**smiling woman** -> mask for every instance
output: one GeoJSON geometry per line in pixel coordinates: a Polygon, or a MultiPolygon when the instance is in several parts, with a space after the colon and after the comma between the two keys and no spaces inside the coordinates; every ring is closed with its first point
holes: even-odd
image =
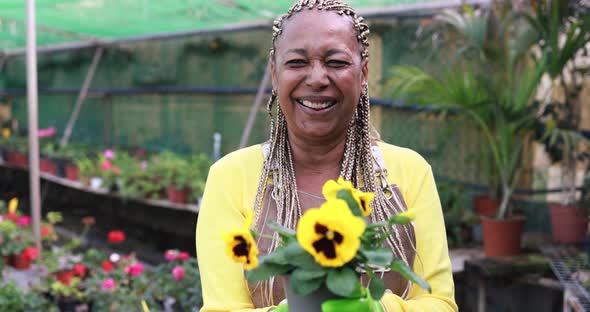
{"type": "MultiPolygon", "coordinates": [[[[284,15],[275,20],[270,54],[273,91],[267,107],[271,116],[271,133],[269,142],[237,151],[224,157],[211,167],[201,205],[197,228],[197,248],[204,300],[202,311],[267,311],[286,298],[281,284],[272,280],[248,285],[242,268],[225,255],[225,245],[219,234],[241,226],[252,213],[251,229],[263,235],[256,237],[256,244],[261,254],[266,254],[278,248],[277,236],[267,226],[271,221],[293,230],[297,226],[307,226],[311,229],[303,240],[318,263],[339,265],[350,260],[343,256],[355,243],[350,237],[365,226],[352,222],[329,221],[334,215],[345,221],[344,210],[336,206],[322,210],[330,213],[312,213],[310,218],[300,218],[306,211],[326,204],[321,190],[326,181],[342,178],[339,182],[368,194],[374,194],[374,198],[359,197],[361,207],[372,223],[388,220],[391,216],[407,211],[416,217],[414,223],[395,225],[384,245],[425,280],[432,287],[432,293],[426,293],[396,272],[381,270],[388,290],[381,302],[365,311],[458,311],[454,299],[454,289],[441,208],[431,168],[423,158],[413,151],[384,143],[370,136],[368,80],[368,27],[352,8],[337,0],[300,0],[284,15]],[[320,220],[326,220],[330,227],[317,225],[320,220]]],[[[236,257],[248,262],[248,231],[244,228],[242,234],[232,246],[236,257]]],[[[350,298],[351,307],[360,299],[350,298]]],[[[288,307],[283,304],[276,308],[284,311],[288,307]]]]}

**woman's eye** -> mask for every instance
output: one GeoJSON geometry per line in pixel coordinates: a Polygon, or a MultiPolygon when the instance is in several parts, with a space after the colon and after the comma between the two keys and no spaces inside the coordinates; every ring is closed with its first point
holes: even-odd
{"type": "Polygon", "coordinates": [[[349,65],[349,62],[340,60],[330,60],[326,63],[331,67],[338,68],[344,67],[349,65]]]}
{"type": "Polygon", "coordinates": [[[301,67],[305,65],[306,63],[306,61],[302,59],[293,59],[295,60],[290,60],[286,62],[286,65],[292,67],[301,67]]]}

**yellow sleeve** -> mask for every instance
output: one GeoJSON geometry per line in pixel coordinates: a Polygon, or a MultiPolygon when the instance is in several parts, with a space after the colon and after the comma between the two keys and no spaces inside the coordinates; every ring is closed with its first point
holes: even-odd
{"type": "Polygon", "coordinates": [[[407,162],[409,175],[405,180],[409,185],[399,185],[405,190],[404,197],[409,210],[415,213],[415,227],[417,255],[413,267],[415,272],[430,284],[432,291],[431,295],[414,284],[410,294],[409,299],[405,300],[392,293],[386,293],[382,299],[383,304],[388,312],[408,311],[415,312],[429,312],[433,311],[440,312],[450,312],[459,311],[454,299],[454,287],[451,264],[449,256],[443,216],[439,197],[430,165],[422,158],[417,155],[420,160],[407,162]]]}
{"type": "Polygon", "coordinates": [[[201,279],[203,299],[203,306],[200,312],[215,312],[238,311],[243,312],[266,311],[271,308],[254,309],[244,274],[242,265],[234,262],[225,254],[225,246],[221,236],[223,232],[242,227],[245,220],[245,212],[241,201],[243,189],[240,184],[241,182],[237,168],[228,168],[227,163],[222,166],[217,163],[211,167],[205,188],[198,217],[196,233],[196,242],[198,262],[201,279]]]}

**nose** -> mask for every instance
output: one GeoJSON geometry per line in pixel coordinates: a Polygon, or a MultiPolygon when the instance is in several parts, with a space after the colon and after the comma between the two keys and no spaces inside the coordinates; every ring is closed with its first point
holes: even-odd
{"type": "Polygon", "coordinates": [[[329,85],[329,81],[327,69],[326,69],[325,65],[318,61],[314,61],[311,65],[308,73],[306,79],[306,84],[315,90],[320,90],[325,89],[329,85]]]}

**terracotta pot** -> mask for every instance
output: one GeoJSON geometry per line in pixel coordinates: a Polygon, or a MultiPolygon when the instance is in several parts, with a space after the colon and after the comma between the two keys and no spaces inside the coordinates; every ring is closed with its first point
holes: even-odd
{"type": "Polygon", "coordinates": [[[51,159],[47,158],[40,158],[39,163],[40,171],[54,175],[57,175],[57,167],[56,165],[51,159]]]}
{"type": "Polygon", "coordinates": [[[31,259],[21,254],[14,256],[14,267],[19,270],[26,270],[30,268],[31,266],[31,259]]]}
{"type": "Polygon", "coordinates": [[[7,154],[7,162],[13,165],[26,168],[27,166],[28,168],[28,158],[26,154],[16,151],[9,151],[7,154]]]}
{"type": "Polygon", "coordinates": [[[75,272],[72,270],[64,270],[55,273],[55,278],[63,284],[66,285],[70,285],[71,280],[75,277],[75,272]]]}
{"type": "Polygon", "coordinates": [[[498,219],[481,216],[481,221],[483,229],[483,238],[484,252],[487,257],[510,256],[514,256],[520,254],[522,235],[525,221],[525,217],[518,217],[507,219],[498,219]]]}
{"type": "Polygon", "coordinates": [[[4,264],[7,266],[14,266],[14,255],[5,255],[3,256],[4,260],[4,264]]]}
{"type": "Polygon", "coordinates": [[[488,195],[478,195],[473,197],[473,203],[475,211],[478,215],[483,216],[491,217],[495,216],[501,203],[501,199],[492,198],[488,195]]]}
{"type": "Polygon", "coordinates": [[[167,198],[169,202],[183,204],[187,202],[188,194],[189,194],[189,190],[190,189],[186,188],[179,190],[173,186],[168,186],[166,189],[167,198]]]}
{"type": "Polygon", "coordinates": [[[549,206],[550,210],[552,233],[553,242],[569,244],[581,242],[588,228],[588,220],[586,215],[583,210],[572,205],[563,205],[554,203],[550,203],[549,206]]]}
{"type": "Polygon", "coordinates": [[[77,166],[72,164],[67,164],[65,167],[65,175],[67,179],[74,181],[78,181],[79,179],[79,170],[77,166]]]}

